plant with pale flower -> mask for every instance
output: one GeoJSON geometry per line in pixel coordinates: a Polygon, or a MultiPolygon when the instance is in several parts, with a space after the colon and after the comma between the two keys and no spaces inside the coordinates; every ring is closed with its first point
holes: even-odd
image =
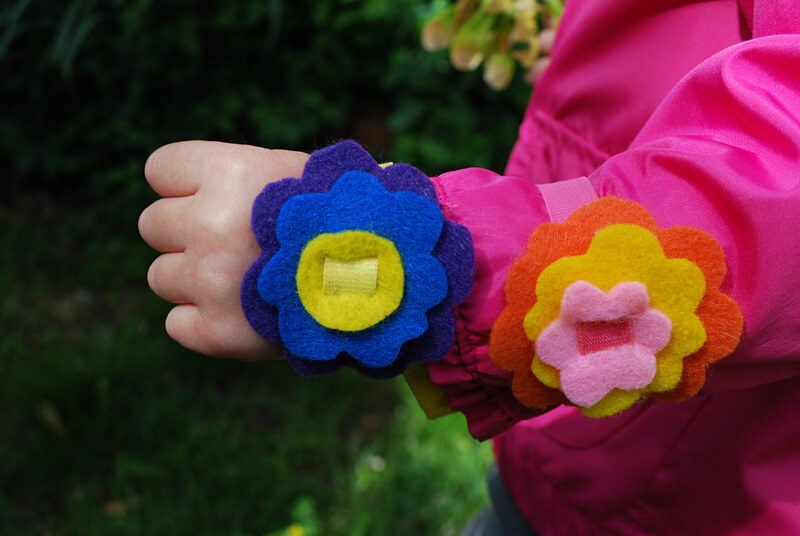
{"type": "Polygon", "coordinates": [[[541,54],[539,32],[547,26],[556,27],[563,8],[563,0],[460,0],[437,11],[424,26],[421,35],[422,47],[431,52],[449,48],[451,62],[456,69],[467,71],[475,70],[483,64],[483,78],[493,90],[500,91],[508,87],[513,78],[517,63],[529,70],[541,54]]]}

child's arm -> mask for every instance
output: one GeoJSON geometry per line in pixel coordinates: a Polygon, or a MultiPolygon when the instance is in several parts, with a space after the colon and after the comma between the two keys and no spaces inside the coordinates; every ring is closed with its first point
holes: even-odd
{"type": "MultiPolygon", "coordinates": [[[[709,389],[738,388],[786,378],[800,373],[799,355],[800,307],[794,280],[800,269],[800,188],[796,188],[800,175],[800,43],[796,36],[773,36],[734,46],[712,57],[690,73],[664,101],[629,149],[610,159],[588,178],[599,196],[615,196],[642,204],[662,228],[680,225],[700,229],[716,239],[726,255],[728,274],[722,289],[737,301],[744,315],[745,331],[737,352],[712,366],[709,389]]],[[[196,203],[187,203],[189,209],[167,208],[168,228],[181,229],[175,222],[195,218],[233,232],[218,232],[215,240],[200,234],[184,242],[160,245],[150,234],[145,216],[143,236],[158,249],[187,245],[188,277],[170,275],[156,264],[151,281],[155,291],[173,302],[200,302],[197,307],[177,307],[167,322],[171,336],[188,347],[204,353],[244,357],[268,351],[246,324],[238,299],[240,279],[258,253],[248,227],[251,202],[266,181],[299,174],[304,158],[259,158],[259,149],[217,145],[193,152],[191,144],[170,146],[148,166],[148,176],[159,193],[173,196],[192,195],[194,187],[170,193],[169,181],[203,177],[196,203]],[[258,172],[243,169],[252,164],[258,172]],[[208,195],[200,195],[207,184],[208,195]]],[[[432,382],[446,390],[452,408],[465,412],[474,436],[484,439],[542,411],[520,404],[511,388],[511,376],[489,359],[489,336],[495,319],[504,307],[503,285],[513,263],[525,252],[528,236],[548,218],[543,198],[535,185],[521,178],[501,176],[472,168],[433,179],[445,216],[470,229],[476,248],[475,286],[468,300],[456,309],[457,341],[446,360],[427,366],[432,382]]]]}
{"type": "MultiPolygon", "coordinates": [[[[611,158],[588,178],[599,196],[615,196],[637,202],[648,210],[662,228],[681,225],[703,230],[717,240],[725,253],[728,274],[721,289],[737,301],[744,317],[744,331],[736,352],[711,366],[706,389],[714,391],[748,387],[800,375],[800,302],[796,280],[800,270],[800,87],[800,37],[785,35],[756,39],[727,49],[698,66],[668,95],[628,150],[611,158]]],[[[473,436],[489,438],[532,414],[512,403],[509,376],[489,360],[489,327],[506,303],[499,283],[526,247],[527,236],[548,217],[536,185],[482,171],[463,170],[436,179],[449,216],[472,231],[476,247],[476,282],[472,295],[461,306],[457,348],[442,362],[428,365],[432,381],[447,391],[452,408],[465,412],[473,436]]]]}
{"type": "Polygon", "coordinates": [[[155,293],[167,301],[177,304],[166,317],[166,330],[172,338],[187,348],[208,355],[249,360],[280,357],[281,352],[254,332],[245,319],[240,302],[240,289],[243,274],[260,253],[250,226],[250,209],[255,198],[267,183],[287,177],[300,175],[308,155],[299,152],[270,150],[249,146],[199,141],[168,144],[154,152],[145,164],[145,175],[152,188],[162,197],[143,212],[139,221],[140,234],[149,245],[163,254],[154,261],[148,273],[148,282],[155,293]]]}

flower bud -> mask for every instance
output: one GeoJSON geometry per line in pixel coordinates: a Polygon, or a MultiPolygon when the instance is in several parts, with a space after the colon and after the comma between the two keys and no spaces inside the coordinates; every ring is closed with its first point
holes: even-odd
{"type": "Polygon", "coordinates": [[[513,78],[515,66],[514,60],[506,54],[496,53],[489,57],[484,66],[484,70],[483,77],[485,82],[495,91],[501,91],[507,88],[511,82],[513,78]]]}
{"type": "Polygon", "coordinates": [[[512,46],[512,56],[526,69],[530,69],[533,65],[540,55],[540,44],[537,36],[533,35],[527,41],[521,42],[515,42],[512,46]]]}
{"type": "Polygon", "coordinates": [[[429,52],[441,50],[448,46],[453,36],[454,28],[455,5],[452,5],[437,14],[426,23],[421,32],[421,40],[423,48],[429,52]]]}
{"type": "Polygon", "coordinates": [[[450,56],[451,62],[456,69],[468,71],[475,70],[480,65],[491,45],[494,37],[492,29],[494,22],[494,17],[488,16],[483,12],[478,12],[457,31],[450,49],[450,56]]]}

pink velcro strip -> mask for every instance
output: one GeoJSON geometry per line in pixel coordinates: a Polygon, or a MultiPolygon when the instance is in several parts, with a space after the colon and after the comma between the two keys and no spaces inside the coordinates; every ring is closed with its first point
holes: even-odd
{"type": "Polygon", "coordinates": [[[599,352],[607,349],[630,344],[633,340],[633,335],[629,323],[625,318],[619,320],[610,322],[606,321],[584,322],[577,324],[578,344],[578,349],[582,355],[599,352]]]}
{"type": "Polygon", "coordinates": [[[585,205],[598,200],[597,194],[593,186],[586,176],[573,179],[546,184],[537,185],[543,197],[551,222],[558,223],[564,223],[573,212],[585,205]]]}

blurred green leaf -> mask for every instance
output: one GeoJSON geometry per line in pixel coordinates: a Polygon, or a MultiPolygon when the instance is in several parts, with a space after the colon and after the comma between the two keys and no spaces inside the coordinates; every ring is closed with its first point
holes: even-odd
{"type": "Polygon", "coordinates": [[[18,0],[14,3],[6,2],[0,14],[0,59],[5,55],[10,45],[18,33],[21,16],[32,0],[18,0]]]}

